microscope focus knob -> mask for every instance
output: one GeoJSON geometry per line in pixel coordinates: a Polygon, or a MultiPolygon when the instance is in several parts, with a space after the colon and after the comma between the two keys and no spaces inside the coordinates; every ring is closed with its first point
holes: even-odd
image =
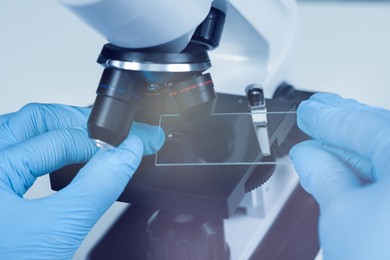
{"type": "Polygon", "coordinates": [[[172,211],[160,211],[152,216],[149,221],[147,230],[149,239],[149,260],[180,260],[184,259],[189,260],[230,260],[230,251],[225,241],[223,219],[211,218],[210,219],[192,214],[172,211]]]}
{"type": "Polygon", "coordinates": [[[276,168],[276,164],[265,164],[263,165],[258,165],[255,169],[254,171],[248,179],[245,184],[245,192],[247,193],[259,187],[265,183],[273,174],[276,168]]]}

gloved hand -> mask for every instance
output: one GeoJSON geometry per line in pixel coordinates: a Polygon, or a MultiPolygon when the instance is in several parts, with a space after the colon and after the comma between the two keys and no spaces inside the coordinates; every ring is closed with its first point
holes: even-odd
{"type": "Polygon", "coordinates": [[[134,123],[128,137],[119,147],[112,150],[98,151],[88,138],[85,128],[89,109],[72,107],[60,105],[47,105],[29,104],[16,113],[0,116],[0,259],[70,259],[90,230],[102,215],[120,195],[140,163],[143,154],[151,154],[161,147],[163,139],[158,144],[156,139],[158,128],[142,124],[134,123]],[[79,172],[72,182],[62,190],[50,196],[34,200],[23,199],[23,195],[31,186],[37,177],[55,170],[69,164],[88,162],[79,172]]]}
{"type": "Polygon", "coordinates": [[[383,109],[364,105],[349,99],[344,99],[336,95],[328,94],[316,94],[300,105],[297,112],[299,128],[311,136],[314,140],[304,142],[297,145],[289,152],[299,176],[302,186],[315,197],[320,206],[320,221],[319,228],[321,245],[325,259],[348,260],[367,259],[390,259],[390,111],[383,109]]]}

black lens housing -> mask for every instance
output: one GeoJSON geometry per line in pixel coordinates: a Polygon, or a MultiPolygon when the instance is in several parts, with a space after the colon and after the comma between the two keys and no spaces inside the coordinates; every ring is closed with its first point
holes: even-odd
{"type": "Polygon", "coordinates": [[[203,116],[211,114],[214,110],[216,102],[216,95],[213,82],[210,73],[200,74],[176,83],[172,84],[169,88],[170,90],[168,95],[173,99],[179,113],[184,119],[189,120],[195,119],[203,116]]]}
{"type": "MultiPolygon", "coordinates": [[[[136,112],[145,95],[148,86],[165,86],[176,107],[178,112],[184,119],[191,120],[213,112],[216,104],[216,95],[210,74],[202,74],[212,66],[207,51],[217,47],[221,38],[225,17],[223,12],[212,7],[209,14],[196,30],[187,47],[179,53],[166,53],[157,46],[139,49],[130,49],[116,46],[112,44],[105,44],[98,58],[97,62],[105,67],[102,77],[97,90],[97,95],[88,123],[89,137],[99,144],[105,144],[117,146],[128,136],[134,118],[138,116],[136,112]]],[[[149,109],[143,109],[140,113],[150,113],[149,109]]],[[[154,104],[146,107],[154,107],[154,104]]],[[[160,95],[162,100],[164,95],[160,95]]]]}
{"type": "Polygon", "coordinates": [[[129,71],[112,68],[106,68],[104,71],[97,90],[97,96],[88,121],[88,127],[89,137],[117,147],[127,136],[130,130],[137,106],[142,97],[141,89],[146,85],[145,81],[140,73],[135,71],[129,71]]]}

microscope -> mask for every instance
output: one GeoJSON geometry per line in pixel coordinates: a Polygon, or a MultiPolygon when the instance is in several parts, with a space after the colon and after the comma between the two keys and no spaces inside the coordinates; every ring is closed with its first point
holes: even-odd
{"type": "MultiPolygon", "coordinates": [[[[165,144],[155,155],[145,156],[135,174],[118,200],[131,204],[89,254],[89,259],[216,259],[255,259],[266,256],[275,246],[266,239],[279,219],[287,203],[297,192],[297,179],[290,164],[276,164],[276,157],[286,157],[292,145],[306,138],[296,127],[293,113],[300,101],[309,97],[311,93],[296,90],[284,81],[286,69],[285,64],[294,38],[297,17],[295,1],[291,0],[180,0],[147,0],[143,1],[127,0],[59,0],[68,8],[108,40],[97,59],[103,70],[88,123],[88,132],[92,141],[101,149],[111,149],[119,145],[129,134],[133,121],[160,126],[164,132],[165,144]]],[[[54,190],[60,190],[72,180],[82,165],[70,165],[50,175],[51,185],[54,190]]],[[[312,210],[314,203],[299,190],[294,206],[295,210],[302,211],[299,198],[304,200],[312,210]]],[[[310,253],[317,254],[316,233],[310,235],[313,247],[310,253]]],[[[314,208],[311,220],[314,227],[317,212],[314,208]]]]}

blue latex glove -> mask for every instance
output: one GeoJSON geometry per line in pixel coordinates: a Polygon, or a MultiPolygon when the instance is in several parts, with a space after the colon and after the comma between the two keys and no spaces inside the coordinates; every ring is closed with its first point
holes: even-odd
{"type": "Polygon", "coordinates": [[[156,135],[160,128],[134,123],[129,136],[119,147],[112,150],[98,151],[89,139],[85,130],[89,109],[72,107],[60,105],[47,105],[29,104],[16,113],[0,116],[0,259],[71,259],[83,240],[104,212],[109,208],[122,192],[141,161],[142,155],[152,154],[162,146],[163,140],[157,144],[156,135]],[[27,200],[22,197],[38,177],[69,164],[88,162],[79,172],[72,182],[65,188],[50,196],[34,200],[27,200]]]}
{"type": "Polygon", "coordinates": [[[291,150],[290,154],[300,178],[302,186],[315,197],[320,206],[320,240],[325,259],[340,259],[345,260],[354,259],[390,259],[390,111],[379,108],[367,106],[350,99],[344,99],[336,95],[328,94],[316,94],[299,106],[298,111],[298,126],[314,139],[297,145],[291,150]]]}

